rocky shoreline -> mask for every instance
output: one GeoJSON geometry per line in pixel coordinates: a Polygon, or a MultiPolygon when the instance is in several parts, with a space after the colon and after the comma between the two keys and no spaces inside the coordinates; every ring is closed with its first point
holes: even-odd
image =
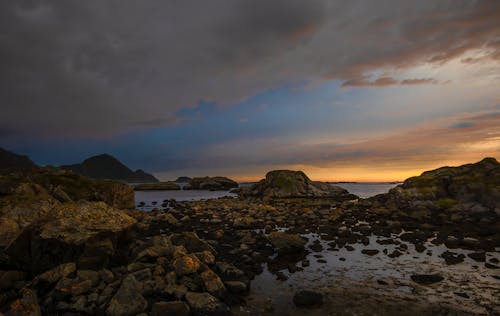
{"type": "Polygon", "coordinates": [[[453,315],[458,314],[494,315],[499,313],[500,281],[498,258],[500,243],[500,164],[493,159],[486,159],[476,164],[433,171],[411,179],[386,194],[367,199],[358,199],[346,192],[311,181],[303,173],[273,173],[238,197],[188,202],[171,202],[163,209],[144,212],[133,210],[133,189],[110,182],[90,180],[72,173],[40,168],[33,172],[7,174],[0,177],[0,232],[4,241],[0,255],[0,312],[9,315],[260,315],[304,314],[304,307],[310,315],[372,315],[375,307],[383,314],[414,313],[453,315]],[[344,276],[333,273],[342,269],[330,266],[332,260],[357,266],[349,254],[355,254],[369,266],[382,261],[396,277],[378,277],[367,269],[367,276],[358,280],[350,275],[348,266],[344,276]],[[265,275],[274,290],[270,301],[263,298],[268,294],[261,280],[265,275]],[[472,284],[463,291],[458,290],[468,279],[472,284]],[[454,267],[468,266],[464,273],[454,267]],[[477,271],[477,277],[468,271],[477,271]]]}

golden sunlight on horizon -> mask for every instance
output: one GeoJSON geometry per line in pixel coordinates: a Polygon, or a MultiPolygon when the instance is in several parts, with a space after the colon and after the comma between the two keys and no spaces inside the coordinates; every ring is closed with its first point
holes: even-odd
{"type": "Polygon", "coordinates": [[[180,176],[188,176],[192,177],[207,176],[226,176],[238,182],[255,182],[265,178],[266,173],[273,170],[280,170],[284,169],[288,170],[303,171],[312,181],[345,182],[401,182],[411,177],[421,175],[423,172],[447,166],[458,166],[470,163],[476,163],[487,157],[492,157],[500,161],[500,155],[486,155],[480,158],[476,158],[467,160],[461,159],[431,162],[427,161],[417,165],[414,161],[410,161],[404,164],[385,164],[373,163],[373,165],[365,164],[357,166],[343,166],[319,167],[304,165],[293,165],[271,166],[265,168],[258,166],[254,172],[247,170],[244,174],[234,170],[224,172],[223,170],[208,173],[200,171],[190,175],[186,173],[164,174],[158,175],[163,181],[172,180],[180,176]]]}

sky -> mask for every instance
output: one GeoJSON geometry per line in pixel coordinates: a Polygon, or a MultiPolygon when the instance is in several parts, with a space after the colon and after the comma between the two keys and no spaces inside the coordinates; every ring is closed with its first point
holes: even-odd
{"type": "Polygon", "coordinates": [[[292,0],[134,1],[130,0],[44,1],[21,0],[0,2],[0,147],[27,155],[40,165],[58,165],[75,163],[95,154],[110,153],[133,169],[141,168],[164,180],[185,176],[224,175],[243,182],[262,179],[267,171],[277,169],[303,170],[314,180],[339,181],[397,181],[443,165],[458,165],[492,157],[500,159],[500,0],[347,1],[329,0],[292,0]]]}

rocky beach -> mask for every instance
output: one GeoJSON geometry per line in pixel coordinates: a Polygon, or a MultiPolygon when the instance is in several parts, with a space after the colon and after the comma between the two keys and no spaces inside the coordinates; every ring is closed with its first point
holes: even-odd
{"type": "Polygon", "coordinates": [[[0,4],[0,316],[500,316],[500,0],[356,0],[283,0],[263,1],[241,0],[194,1],[6,0],[0,4]]]}
{"type": "MultiPolygon", "coordinates": [[[[90,179],[67,170],[36,167],[3,169],[0,179],[0,313],[7,315],[403,315],[496,315],[500,313],[500,163],[488,157],[478,163],[437,169],[409,179],[386,193],[362,199],[337,186],[312,181],[302,172],[280,170],[269,172],[263,181],[237,189],[238,197],[224,197],[199,201],[169,201],[148,212],[135,210],[133,187],[118,182],[90,179]]],[[[206,183],[227,189],[235,185],[222,178],[195,178],[191,186],[198,187],[206,183]]]]}

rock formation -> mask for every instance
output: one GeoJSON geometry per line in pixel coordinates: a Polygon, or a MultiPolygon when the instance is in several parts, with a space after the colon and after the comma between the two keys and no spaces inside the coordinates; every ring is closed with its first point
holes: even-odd
{"type": "Polygon", "coordinates": [[[302,171],[280,170],[276,170],[267,173],[266,178],[248,188],[242,188],[240,195],[245,196],[251,196],[260,197],[265,199],[284,198],[312,198],[323,197],[336,198],[340,200],[347,200],[356,199],[357,197],[341,187],[331,185],[327,183],[312,181],[302,171]]]}
{"type": "Polygon", "coordinates": [[[238,187],[238,183],[228,178],[224,177],[197,177],[192,179],[188,184],[183,187],[184,190],[201,190],[220,191],[229,190],[238,187]]]}

